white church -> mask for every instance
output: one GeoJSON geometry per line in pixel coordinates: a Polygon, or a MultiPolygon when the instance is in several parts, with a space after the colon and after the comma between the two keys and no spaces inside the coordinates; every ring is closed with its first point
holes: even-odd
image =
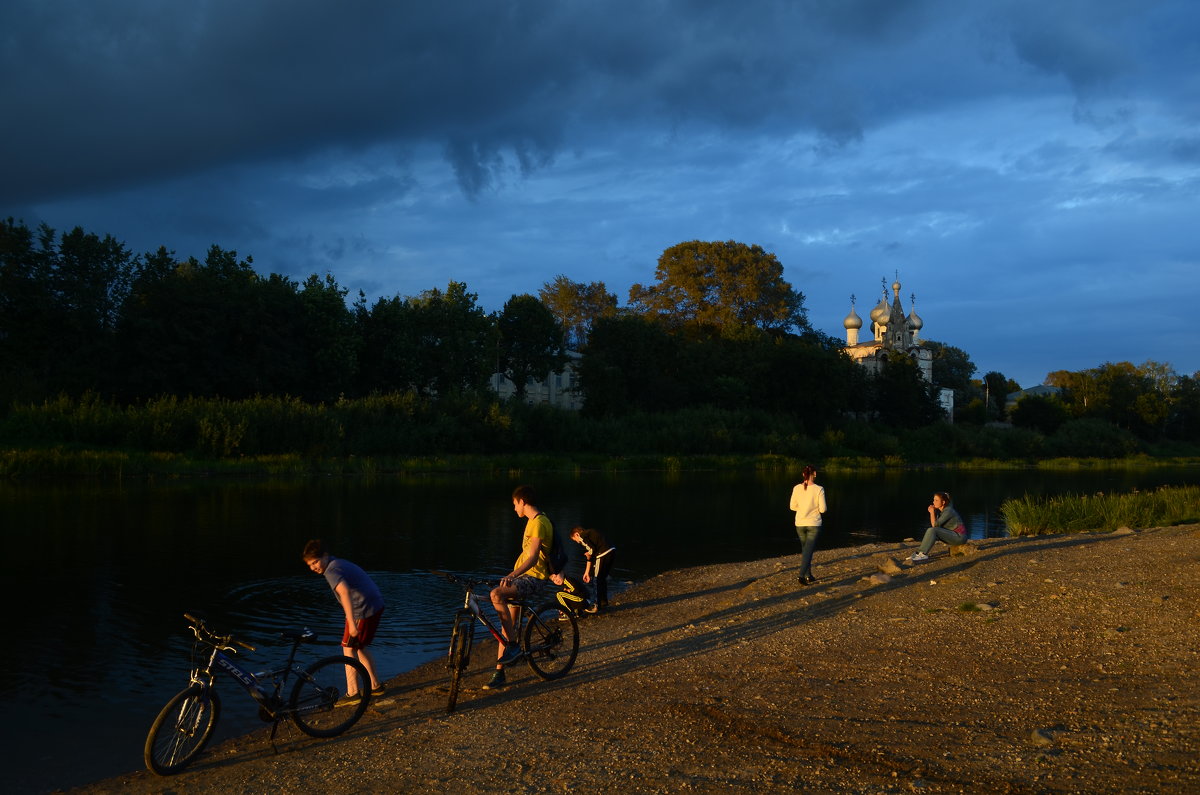
{"type": "MultiPolygon", "coordinates": [[[[860,342],[860,332],[864,324],[862,318],[855,312],[855,297],[851,295],[851,308],[843,323],[846,333],[846,353],[873,375],[878,374],[889,357],[899,353],[907,354],[916,363],[923,378],[929,383],[933,383],[933,352],[923,346],[919,336],[924,324],[915,308],[915,295],[910,295],[910,311],[906,316],[900,299],[901,283],[897,280],[892,283],[890,301],[887,286],[884,280],[881,300],[869,313],[872,338],[860,342]]],[[[948,389],[941,389],[939,400],[948,418],[953,418],[953,391],[948,389]]]]}

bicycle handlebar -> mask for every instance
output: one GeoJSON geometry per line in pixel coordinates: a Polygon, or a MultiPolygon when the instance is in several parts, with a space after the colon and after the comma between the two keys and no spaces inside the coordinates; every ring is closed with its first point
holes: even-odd
{"type": "Polygon", "coordinates": [[[224,649],[232,649],[228,644],[234,644],[248,651],[256,651],[254,646],[238,640],[229,635],[220,635],[208,627],[203,620],[188,613],[183,613],[184,617],[188,620],[197,636],[197,638],[205,642],[220,646],[224,649]],[[201,638],[201,632],[205,637],[201,638]]]}
{"type": "Polygon", "coordinates": [[[439,576],[461,587],[470,589],[479,586],[495,587],[496,583],[487,580],[465,579],[451,573],[439,570],[430,570],[431,573],[439,576]]]}

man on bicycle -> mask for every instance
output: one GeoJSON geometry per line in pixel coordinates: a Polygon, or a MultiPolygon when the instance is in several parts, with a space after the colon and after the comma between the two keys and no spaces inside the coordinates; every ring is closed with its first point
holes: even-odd
{"type": "Polygon", "coordinates": [[[536,496],[531,485],[517,486],[512,495],[513,509],[517,515],[526,519],[522,542],[522,550],[511,572],[502,578],[499,585],[491,591],[491,601],[501,621],[505,641],[499,644],[496,670],[489,682],[484,685],[485,689],[497,688],[505,684],[504,666],[521,658],[521,652],[517,636],[519,608],[510,601],[514,599],[528,600],[540,593],[543,585],[550,573],[548,554],[554,539],[552,522],[535,505],[536,496]]]}

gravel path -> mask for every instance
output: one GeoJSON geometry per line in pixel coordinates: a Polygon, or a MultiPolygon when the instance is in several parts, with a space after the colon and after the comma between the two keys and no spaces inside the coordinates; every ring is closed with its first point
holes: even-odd
{"type": "Polygon", "coordinates": [[[815,587],[796,584],[799,556],[696,568],[662,574],[620,595],[609,613],[580,622],[583,642],[576,668],[560,682],[540,682],[521,664],[511,667],[508,688],[482,691],[494,649],[489,642],[476,654],[455,714],[444,715],[446,670],[437,662],[394,679],[360,724],[343,737],[318,742],[282,726],[274,753],[264,731],[208,749],[183,775],[161,779],[143,771],[82,787],[92,793],[257,793],[265,791],[642,792],[965,792],[1192,793],[1200,790],[1200,677],[1196,652],[1200,629],[1200,525],[1139,531],[973,542],[973,554],[950,557],[945,552],[915,569],[904,561],[913,544],[880,544],[817,554],[815,587]]]}

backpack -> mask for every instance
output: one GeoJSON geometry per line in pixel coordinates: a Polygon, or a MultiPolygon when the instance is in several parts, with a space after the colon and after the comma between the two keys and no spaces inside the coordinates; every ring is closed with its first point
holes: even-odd
{"type": "Polygon", "coordinates": [[[565,569],[568,563],[568,556],[566,550],[564,537],[551,520],[552,527],[554,525],[552,541],[549,549],[546,554],[547,563],[551,574],[561,574],[565,569]]]}

